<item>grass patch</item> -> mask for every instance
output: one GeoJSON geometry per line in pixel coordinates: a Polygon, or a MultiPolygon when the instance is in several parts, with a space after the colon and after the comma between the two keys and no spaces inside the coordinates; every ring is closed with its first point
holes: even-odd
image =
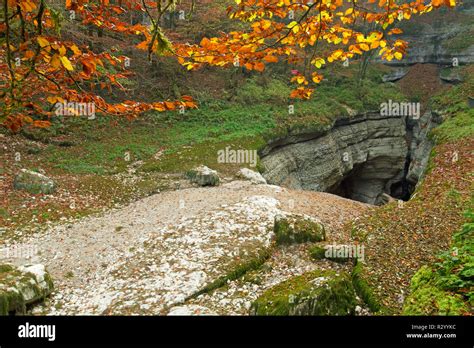
{"type": "Polygon", "coordinates": [[[337,117],[348,116],[348,108],[358,111],[378,109],[381,102],[402,97],[396,86],[381,83],[381,76],[385,69],[378,66],[369,68],[368,77],[361,88],[355,81],[356,66],[352,65],[341,72],[333,67],[325,70],[328,79],[318,86],[312,99],[307,101],[291,101],[288,97],[293,86],[275,76],[260,75],[249,79],[228,94],[234,97],[220,99],[202,98],[199,110],[188,110],[183,116],[177,112],[159,113],[150,112],[133,121],[108,117],[99,117],[93,120],[79,117],[53,120],[53,126],[45,130],[30,130],[25,132],[29,137],[49,144],[38,156],[50,166],[63,173],[82,174],[111,174],[124,171],[131,162],[142,160],[146,162],[144,171],[183,172],[190,167],[187,163],[212,165],[217,149],[238,143],[245,149],[259,149],[267,140],[296,132],[328,129],[337,117]],[[152,157],[160,150],[164,150],[166,156],[157,160],[152,157]],[[288,112],[289,104],[294,105],[294,115],[288,112]],[[187,146],[196,147],[195,151],[186,151],[187,146]],[[65,142],[73,146],[57,146],[65,142]],[[128,153],[130,160],[125,159],[128,153]]]}
{"type": "Polygon", "coordinates": [[[434,97],[431,102],[431,108],[443,116],[443,123],[439,126],[431,131],[431,137],[438,143],[452,142],[461,139],[474,136],[474,108],[470,107],[468,103],[468,97],[474,97],[474,67],[469,66],[462,68],[461,73],[467,78],[464,83],[454,86],[449,90],[434,97]]]}

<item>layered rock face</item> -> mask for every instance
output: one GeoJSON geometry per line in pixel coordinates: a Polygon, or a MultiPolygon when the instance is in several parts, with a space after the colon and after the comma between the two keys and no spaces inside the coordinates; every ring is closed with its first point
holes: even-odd
{"type": "Polygon", "coordinates": [[[415,121],[408,119],[407,127],[409,135],[411,135],[410,142],[410,160],[408,170],[406,174],[406,180],[410,185],[415,186],[420,178],[423,174],[428,164],[430,154],[433,144],[428,135],[430,131],[442,122],[442,117],[434,111],[427,110],[420,119],[415,121]]]}
{"type": "MultiPolygon", "coordinates": [[[[394,60],[388,63],[391,65],[402,65],[418,63],[427,63],[452,65],[454,57],[461,64],[474,63],[474,29],[472,24],[474,21],[474,0],[465,0],[453,9],[443,9],[426,14],[419,18],[414,18],[409,21],[402,21],[398,26],[403,29],[404,33],[400,36],[401,39],[406,40],[409,44],[408,54],[400,61],[394,60]]],[[[377,56],[374,60],[380,60],[377,56]]]]}
{"type": "Polygon", "coordinates": [[[279,139],[269,144],[261,153],[262,163],[266,170],[264,175],[269,183],[297,189],[331,192],[352,199],[372,204],[382,204],[386,193],[402,198],[413,189],[426,166],[431,145],[425,134],[435,125],[431,113],[426,113],[418,120],[409,120],[405,117],[395,116],[390,117],[382,116],[378,113],[368,113],[359,116],[337,120],[332,128],[325,133],[292,135],[286,139],[279,139]]]}

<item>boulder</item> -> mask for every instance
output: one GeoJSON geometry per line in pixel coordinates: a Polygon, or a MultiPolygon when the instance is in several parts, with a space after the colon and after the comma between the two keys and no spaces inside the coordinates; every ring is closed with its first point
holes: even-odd
{"type": "Polygon", "coordinates": [[[276,242],[278,245],[285,244],[289,244],[309,242],[317,242],[325,240],[325,228],[320,222],[313,218],[305,215],[292,214],[286,215],[275,215],[274,230],[276,242]]]}
{"type": "Polygon", "coordinates": [[[396,199],[391,196],[390,195],[386,193],[382,193],[379,197],[379,202],[378,200],[379,205],[383,205],[396,201],[396,199]]]}
{"type": "Polygon", "coordinates": [[[220,181],[217,171],[211,169],[207,167],[202,165],[191,170],[186,173],[186,175],[192,183],[195,183],[200,186],[217,186],[220,181]]]}
{"type": "Polygon", "coordinates": [[[241,168],[238,174],[238,176],[248,180],[255,184],[267,184],[267,183],[264,177],[259,173],[247,168],[241,168]]]}
{"type": "Polygon", "coordinates": [[[447,69],[441,70],[439,76],[442,81],[452,84],[458,84],[464,81],[464,77],[460,75],[459,69],[451,68],[452,69],[447,69]]]}
{"type": "Polygon", "coordinates": [[[355,313],[356,301],[356,295],[349,275],[343,272],[338,272],[331,270],[315,270],[304,274],[300,276],[293,277],[267,290],[252,304],[251,313],[255,315],[281,315],[285,316],[292,315],[352,315],[355,313]]]}
{"type": "Polygon", "coordinates": [[[25,190],[31,193],[36,194],[40,193],[47,194],[51,194],[55,192],[56,188],[56,183],[51,179],[43,174],[28,170],[22,169],[16,176],[13,184],[15,189],[20,190],[25,190]]]}
{"type": "Polygon", "coordinates": [[[474,97],[468,97],[468,104],[470,108],[474,108],[474,97]]]}
{"type": "Polygon", "coordinates": [[[12,312],[17,313],[25,313],[26,307],[28,305],[42,300],[53,291],[53,281],[43,265],[39,264],[17,267],[7,264],[5,265],[0,265],[0,315],[7,315],[12,312]]]}
{"type": "Polygon", "coordinates": [[[382,81],[385,82],[394,82],[399,80],[403,78],[408,73],[408,69],[399,68],[401,69],[396,69],[394,72],[387,74],[382,77],[382,81]]]}

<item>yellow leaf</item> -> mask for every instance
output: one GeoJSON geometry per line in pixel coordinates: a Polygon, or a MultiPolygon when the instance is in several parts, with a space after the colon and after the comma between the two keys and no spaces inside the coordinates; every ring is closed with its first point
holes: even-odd
{"type": "Polygon", "coordinates": [[[294,22],[289,23],[287,27],[293,31],[293,33],[298,33],[299,29],[299,26],[297,22],[296,21],[292,21],[294,22]]]}
{"type": "Polygon", "coordinates": [[[313,73],[313,75],[312,79],[314,83],[319,83],[323,80],[322,79],[323,76],[316,73],[313,73]]]}
{"type": "Polygon", "coordinates": [[[74,44],[69,48],[75,53],[73,54],[78,55],[82,54],[82,53],[79,48],[75,45],[74,44]]]}
{"type": "Polygon", "coordinates": [[[325,64],[325,60],[322,58],[318,58],[314,61],[314,65],[318,68],[322,68],[320,67],[325,64]]]}
{"type": "Polygon", "coordinates": [[[66,54],[66,50],[65,46],[60,46],[59,49],[59,53],[62,57],[63,56],[66,54]]]}
{"type": "Polygon", "coordinates": [[[67,70],[72,71],[74,70],[72,65],[68,58],[65,56],[64,56],[60,57],[60,59],[62,64],[67,70]]]}
{"type": "Polygon", "coordinates": [[[46,39],[40,36],[38,36],[37,38],[38,44],[39,42],[40,47],[44,47],[49,45],[49,41],[46,39]]]}

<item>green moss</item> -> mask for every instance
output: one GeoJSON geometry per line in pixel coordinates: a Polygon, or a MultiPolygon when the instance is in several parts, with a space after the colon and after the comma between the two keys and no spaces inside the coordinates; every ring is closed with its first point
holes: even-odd
{"type": "Polygon", "coordinates": [[[312,258],[317,260],[324,259],[326,250],[325,248],[318,245],[314,245],[316,246],[312,246],[309,250],[309,253],[312,258]]]}
{"type": "Polygon", "coordinates": [[[374,295],[373,291],[368,283],[365,279],[365,275],[364,275],[362,263],[357,263],[352,272],[352,283],[356,291],[360,298],[362,298],[372,312],[378,312],[381,310],[381,306],[379,302],[374,295]]]}
{"type": "Polygon", "coordinates": [[[0,273],[2,273],[11,272],[13,269],[14,268],[10,265],[0,265],[0,273]]]}
{"type": "Polygon", "coordinates": [[[277,245],[310,242],[317,242],[325,240],[325,231],[324,226],[309,219],[297,216],[291,216],[287,217],[275,217],[274,230],[277,245]]]}
{"type": "Polygon", "coordinates": [[[420,287],[409,295],[404,304],[403,315],[463,315],[469,312],[469,308],[464,302],[462,296],[443,291],[434,286],[427,285],[420,287]]]}
{"type": "Polygon", "coordinates": [[[312,258],[316,260],[325,259],[340,263],[345,263],[352,259],[356,259],[358,255],[352,255],[353,251],[345,248],[352,248],[351,246],[341,245],[327,245],[323,247],[316,245],[309,248],[309,253],[312,258]]]}
{"type": "Polygon", "coordinates": [[[465,214],[469,220],[463,226],[461,231],[453,235],[453,244],[450,250],[439,255],[439,262],[421,267],[411,279],[410,294],[405,301],[403,309],[403,314],[410,315],[462,315],[472,311],[473,303],[474,273],[474,214],[469,211],[465,214]]]}
{"type": "Polygon", "coordinates": [[[349,315],[354,314],[356,302],[354,290],[348,275],[343,273],[337,273],[334,271],[328,271],[316,270],[290,279],[275,286],[264,292],[252,305],[252,310],[254,314],[259,315],[349,315]]]}
{"type": "Polygon", "coordinates": [[[10,291],[6,292],[2,291],[0,294],[0,316],[7,316],[11,312],[21,313],[25,313],[26,309],[26,306],[24,302],[23,297],[19,292],[10,291]]]}

